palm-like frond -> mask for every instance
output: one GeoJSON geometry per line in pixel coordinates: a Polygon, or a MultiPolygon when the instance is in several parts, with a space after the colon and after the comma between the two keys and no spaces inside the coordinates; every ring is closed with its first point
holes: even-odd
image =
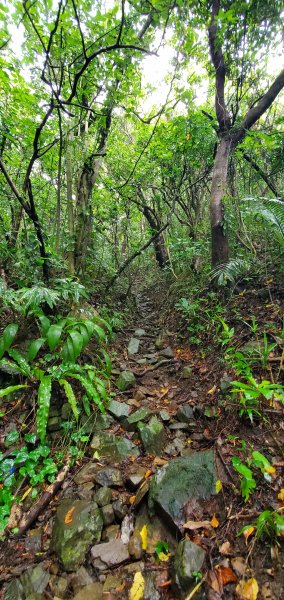
{"type": "Polygon", "coordinates": [[[250,200],[250,205],[246,212],[260,218],[269,223],[272,227],[275,237],[280,245],[284,248],[284,202],[278,199],[273,199],[248,197],[243,200],[250,200]]]}
{"type": "Polygon", "coordinates": [[[218,265],[215,269],[211,271],[210,276],[210,281],[216,281],[218,285],[223,286],[227,285],[228,282],[233,283],[242,276],[243,276],[247,273],[249,269],[251,264],[249,260],[240,258],[235,259],[230,259],[227,263],[218,265]]]}

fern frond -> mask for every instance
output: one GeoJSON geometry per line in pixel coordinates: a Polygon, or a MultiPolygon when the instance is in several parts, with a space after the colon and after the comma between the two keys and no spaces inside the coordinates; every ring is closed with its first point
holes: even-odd
{"type": "Polygon", "coordinates": [[[267,222],[271,225],[277,240],[280,245],[284,246],[284,202],[278,199],[273,199],[248,197],[243,200],[250,200],[250,206],[246,209],[246,213],[248,213],[260,218],[267,222]]]}
{"type": "Polygon", "coordinates": [[[236,258],[238,259],[230,259],[227,263],[218,265],[215,269],[211,271],[210,276],[210,281],[216,281],[219,286],[225,286],[228,282],[233,283],[239,278],[247,273],[250,267],[250,261],[246,259],[236,258]]]}

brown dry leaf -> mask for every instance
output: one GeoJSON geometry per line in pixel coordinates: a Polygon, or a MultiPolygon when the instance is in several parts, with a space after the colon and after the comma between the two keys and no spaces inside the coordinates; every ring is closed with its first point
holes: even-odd
{"type": "Polygon", "coordinates": [[[227,585],[229,583],[234,583],[238,581],[238,579],[236,575],[233,570],[229,567],[225,567],[224,565],[219,565],[215,570],[217,571],[217,575],[219,582],[221,578],[221,581],[223,586],[227,585]]]}
{"type": "Polygon", "coordinates": [[[231,559],[231,563],[234,570],[239,576],[243,576],[245,572],[247,567],[245,559],[243,557],[239,556],[231,559]]]}
{"type": "Polygon", "coordinates": [[[210,522],[210,525],[214,528],[218,528],[219,526],[219,522],[217,518],[216,517],[215,512],[210,522]]]}
{"type": "Polygon", "coordinates": [[[232,550],[231,545],[229,541],[226,541],[220,546],[219,551],[221,555],[225,556],[229,556],[232,552],[232,550]]]}
{"type": "Polygon", "coordinates": [[[213,590],[219,594],[222,594],[223,590],[222,581],[219,581],[217,574],[215,570],[212,570],[207,573],[206,580],[208,584],[213,590]]]}
{"type": "Polygon", "coordinates": [[[64,520],[65,524],[70,524],[72,523],[73,515],[73,514],[75,510],[75,506],[73,506],[66,514],[65,518],[64,520]]]}
{"type": "Polygon", "coordinates": [[[203,528],[207,528],[207,529],[211,527],[210,521],[207,520],[203,521],[194,521],[188,520],[183,526],[184,529],[188,529],[193,531],[199,529],[203,528]]]}
{"type": "Polygon", "coordinates": [[[12,529],[18,526],[22,516],[22,510],[20,506],[16,503],[13,503],[11,509],[9,518],[7,526],[8,529],[12,529]]]}
{"type": "Polygon", "coordinates": [[[258,593],[259,589],[256,579],[252,578],[248,579],[250,580],[244,581],[246,580],[241,580],[237,586],[235,591],[236,593],[237,600],[257,600],[258,593]]]}
{"type": "Polygon", "coordinates": [[[159,587],[164,589],[170,587],[172,583],[172,580],[170,579],[166,581],[160,584],[159,583],[159,587]]]}
{"type": "Polygon", "coordinates": [[[153,465],[158,466],[162,466],[168,463],[168,461],[159,457],[155,457],[155,459],[153,461],[153,465]]]}

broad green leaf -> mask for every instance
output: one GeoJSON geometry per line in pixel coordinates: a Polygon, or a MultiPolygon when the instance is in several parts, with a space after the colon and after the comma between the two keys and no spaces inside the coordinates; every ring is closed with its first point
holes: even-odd
{"type": "Polygon", "coordinates": [[[56,324],[52,324],[54,325],[51,325],[46,334],[48,345],[50,350],[52,351],[58,346],[62,333],[63,327],[63,323],[62,325],[56,324]]]}
{"type": "Polygon", "coordinates": [[[28,351],[28,360],[31,362],[35,359],[40,349],[43,345],[45,342],[45,338],[39,338],[37,339],[32,341],[29,346],[28,351]]]}
{"type": "Polygon", "coordinates": [[[18,329],[18,324],[12,323],[11,323],[4,329],[3,334],[1,338],[0,351],[0,357],[1,359],[4,354],[10,347],[16,336],[18,329]]]}
{"type": "Polygon", "coordinates": [[[27,377],[31,377],[32,375],[32,371],[30,366],[24,356],[18,351],[14,349],[12,349],[8,351],[9,356],[17,363],[21,370],[22,374],[26,375],[27,377]]]}
{"type": "Polygon", "coordinates": [[[86,377],[82,375],[79,374],[69,373],[69,376],[79,380],[85,389],[90,399],[94,401],[97,405],[102,413],[106,412],[105,411],[105,408],[101,400],[100,393],[99,395],[98,391],[91,381],[86,377]]]}
{"type": "Polygon", "coordinates": [[[110,376],[112,371],[112,366],[109,354],[108,354],[104,348],[100,348],[100,353],[103,355],[104,361],[99,356],[99,360],[104,370],[108,376],[110,376]]]}
{"type": "Polygon", "coordinates": [[[69,334],[70,337],[72,341],[73,347],[73,353],[75,361],[80,355],[83,347],[83,339],[80,333],[76,331],[71,331],[69,334]]]}
{"type": "Polygon", "coordinates": [[[89,417],[91,414],[90,402],[88,397],[87,394],[83,394],[82,398],[82,402],[84,410],[87,416],[89,417]]]}
{"type": "Polygon", "coordinates": [[[61,356],[62,354],[62,359],[64,363],[74,363],[75,361],[74,351],[72,339],[68,337],[62,349],[61,356]]]}
{"type": "Polygon", "coordinates": [[[106,335],[104,330],[99,325],[95,324],[94,325],[94,333],[99,340],[101,341],[105,341],[106,339],[106,335]]]}
{"type": "Polygon", "coordinates": [[[72,387],[68,381],[64,379],[60,379],[59,382],[64,388],[66,396],[73,412],[76,421],[78,421],[79,415],[79,413],[77,401],[73,391],[72,387]]]}
{"type": "Polygon", "coordinates": [[[51,394],[51,376],[43,376],[40,383],[38,391],[38,399],[37,422],[37,429],[41,442],[43,442],[46,436],[46,430],[48,418],[50,404],[51,394]]]}
{"type": "Polygon", "coordinates": [[[10,386],[6,388],[0,390],[0,397],[3,397],[18,390],[23,388],[27,388],[29,386],[25,385],[16,385],[14,386],[10,386]]]}
{"type": "Polygon", "coordinates": [[[44,315],[39,315],[38,320],[39,318],[40,324],[40,329],[43,336],[47,336],[46,335],[51,325],[50,320],[44,315]]]}

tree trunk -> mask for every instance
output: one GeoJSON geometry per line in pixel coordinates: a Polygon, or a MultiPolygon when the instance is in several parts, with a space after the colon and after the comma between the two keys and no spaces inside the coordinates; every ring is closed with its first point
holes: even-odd
{"type": "MultiPolygon", "coordinates": [[[[169,256],[167,248],[166,249],[163,233],[161,233],[153,240],[153,244],[155,253],[155,257],[158,264],[161,269],[165,268],[169,263],[169,256]]],[[[153,214],[147,206],[144,206],[143,213],[147,220],[152,230],[153,235],[160,230],[161,224],[155,219],[153,214]]]]}
{"type": "Polygon", "coordinates": [[[224,196],[226,192],[228,170],[231,147],[231,141],[228,135],[221,138],[218,145],[213,168],[212,176],[211,199],[210,214],[211,212],[211,226],[212,260],[212,266],[215,267],[220,264],[224,264],[228,261],[229,255],[228,240],[224,222],[224,196]]]}
{"type": "Polygon", "coordinates": [[[66,160],[66,176],[67,198],[67,208],[68,230],[69,235],[68,244],[68,252],[67,252],[69,272],[72,277],[75,273],[75,268],[74,245],[74,212],[73,208],[72,185],[72,170],[71,149],[72,147],[71,142],[73,138],[72,134],[70,134],[69,139],[67,137],[66,160]]]}

